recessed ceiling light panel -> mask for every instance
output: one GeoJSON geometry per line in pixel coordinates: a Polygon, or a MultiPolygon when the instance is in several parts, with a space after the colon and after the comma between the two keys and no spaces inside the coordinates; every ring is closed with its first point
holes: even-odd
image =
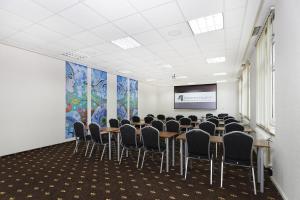
{"type": "Polygon", "coordinates": [[[212,64],[225,62],[226,60],[226,58],[224,57],[216,57],[214,58],[207,58],[206,60],[208,64],[212,64]]]}
{"type": "Polygon", "coordinates": [[[215,73],[212,75],[217,76],[224,76],[228,74],[225,72],[218,72],[220,73],[215,73]]]}
{"type": "Polygon", "coordinates": [[[124,74],[128,74],[133,73],[129,70],[120,70],[117,72],[124,74]]]}
{"type": "Polygon", "coordinates": [[[140,46],[142,45],[137,42],[137,41],[130,37],[125,37],[127,38],[116,39],[118,40],[113,40],[112,43],[120,47],[121,48],[127,50],[125,49],[135,48],[140,46]]]}
{"type": "Polygon", "coordinates": [[[198,34],[223,29],[223,15],[222,13],[218,13],[218,14],[206,16],[207,17],[203,17],[196,19],[195,19],[188,21],[189,24],[192,30],[195,35],[198,34]]]}
{"type": "Polygon", "coordinates": [[[221,80],[217,81],[217,83],[224,83],[228,81],[226,80],[221,80]]]}

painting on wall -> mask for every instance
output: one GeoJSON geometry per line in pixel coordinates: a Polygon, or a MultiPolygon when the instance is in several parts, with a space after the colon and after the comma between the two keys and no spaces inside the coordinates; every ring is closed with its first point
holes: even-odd
{"type": "Polygon", "coordinates": [[[129,108],[130,120],[132,116],[138,116],[138,81],[136,80],[130,79],[129,82],[130,97],[129,108]]]}
{"type": "Polygon", "coordinates": [[[81,121],[86,124],[87,122],[87,67],[77,64],[69,62],[66,62],[66,121],[65,138],[70,138],[74,136],[73,124],[77,121],[81,121]]]}
{"type": "Polygon", "coordinates": [[[121,76],[117,76],[117,118],[120,120],[124,119],[128,119],[128,78],[121,76]]]}
{"type": "Polygon", "coordinates": [[[95,69],[92,69],[91,72],[91,122],[96,123],[100,125],[100,127],[106,127],[107,121],[107,72],[95,69]]]}

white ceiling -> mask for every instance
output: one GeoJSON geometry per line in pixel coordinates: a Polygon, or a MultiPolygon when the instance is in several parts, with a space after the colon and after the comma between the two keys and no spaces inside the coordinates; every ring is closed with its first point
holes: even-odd
{"type": "Polygon", "coordinates": [[[168,84],[173,83],[171,77],[174,73],[178,76],[187,75],[188,79],[177,80],[176,84],[184,84],[190,82],[202,83],[207,82],[214,82],[220,79],[234,80],[242,61],[242,56],[251,31],[253,24],[247,25],[248,20],[256,18],[255,14],[246,16],[247,9],[253,10],[253,5],[247,0],[120,0],[0,0],[0,43],[7,44],[64,60],[68,60],[105,70],[118,75],[120,70],[129,70],[134,73],[125,75],[144,81],[149,78],[156,79],[155,84],[168,84]],[[222,12],[224,17],[224,29],[217,31],[200,34],[195,36],[191,31],[186,20],[189,20],[214,14],[222,12]],[[129,36],[133,38],[143,45],[133,49],[124,50],[114,45],[110,41],[129,36]],[[206,64],[206,58],[226,56],[226,62],[219,64],[206,64]],[[71,52],[87,57],[82,60],[72,59],[61,54],[71,52]],[[214,77],[212,73],[227,72],[227,77],[214,77]],[[172,65],[172,69],[163,68],[164,63],[172,65]]]}

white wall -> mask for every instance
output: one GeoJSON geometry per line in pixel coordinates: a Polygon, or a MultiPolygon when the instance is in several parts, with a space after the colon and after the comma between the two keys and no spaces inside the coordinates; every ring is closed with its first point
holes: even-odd
{"type": "Polygon", "coordinates": [[[300,152],[300,128],[299,124],[300,116],[300,93],[299,89],[300,81],[300,62],[299,58],[300,54],[300,26],[299,28],[300,20],[299,16],[300,4],[300,0],[278,0],[276,7],[275,29],[276,51],[276,130],[276,134],[273,145],[273,164],[274,174],[273,179],[277,185],[284,194],[287,200],[298,200],[300,196],[299,184],[300,186],[300,162],[299,158],[300,152]]]}
{"type": "MultiPolygon", "coordinates": [[[[1,63],[0,70],[0,90],[1,94],[0,103],[1,107],[0,124],[0,156],[6,155],[23,151],[55,144],[67,141],[65,138],[65,62],[60,60],[12,47],[0,44],[0,59],[1,63]]],[[[141,82],[139,85],[139,112],[141,116],[151,113],[156,113],[156,87],[141,82]]],[[[107,108],[108,118],[116,118],[117,106],[117,94],[116,75],[108,74],[108,85],[107,108]]]]}
{"type": "Polygon", "coordinates": [[[187,116],[193,114],[197,115],[199,117],[204,115],[207,113],[219,114],[220,113],[229,113],[230,115],[237,116],[238,108],[238,93],[237,82],[230,82],[226,83],[221,83],[217,85],[217,110],[200,110],[178,109],[174,109],[174,90],[173,86],[171,87],[162,87],[158,88],[157,112],[161,114],[165,114],[167,116],[174,116],[178,114],[183,114],[181,115],[187,116]]]}

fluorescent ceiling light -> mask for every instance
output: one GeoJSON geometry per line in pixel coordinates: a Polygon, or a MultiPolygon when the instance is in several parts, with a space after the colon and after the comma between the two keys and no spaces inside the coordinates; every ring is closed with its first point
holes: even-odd
{"type": "Polygon", "coordinates": [[[137,42],[137,41],[130,37],[125,37],[127,38],[116,39],[118,40],[113,40],[112,43],[126,50],[127,49],[133,48],[141,46],[142,45],[137,42]]]}
{"type": "Polygon", "coordinates": [[[145,80],[148,82],[151,82],[156,80],[152,78],[151,78],[145,80]]]}
{"type": "Polygon", "coordinates": [[[215,73],[212,75],[217,76],[223,76],[228,74],[225,72],[221,72],[219,73],[215,73]]]}
{"type": "Polygon", "coordinates": [[[207,58],[206,60],[208,64],[219,63],[227,61],[226,60],[226,58],[224,57],[216,57],[214,58],[207,58]]]}
{"type": "Polygon", "coordinates": [[[192,30],[195,35],[198,34],[213,31],[223,29],[223,15],[222,13],[218,13],[218,14],[206,16],[201,18],[195,19],[188,21],[189,24],[192,30]]]}
{"type": "Polygon", "coordinates": [[[226,80],[221,80],[217,81],[217,83],[224,83],[228,81],[226,80]]]}
{"type": "Polygon", "coordinates": [[[193,85],[197,83],[194,82],[189,82],[188,85],[193,85]]]}
{"type": "Polygon", "coordinates": [[[131,71],[127,70],[120,70],[117,72],[125,74],[128,74],[133,73],[131,71]]]}
{"type": "Polygon", "coordinates": [[[162,65],[163,68],[168,68],[169,69],[173,68],[173,66],[169,64],[162,65]]]}
{"type": "Polygon", "coordinates": [[[176,79],[186,79],[188,77],[186,76],[177,76],[176,79]]]}

